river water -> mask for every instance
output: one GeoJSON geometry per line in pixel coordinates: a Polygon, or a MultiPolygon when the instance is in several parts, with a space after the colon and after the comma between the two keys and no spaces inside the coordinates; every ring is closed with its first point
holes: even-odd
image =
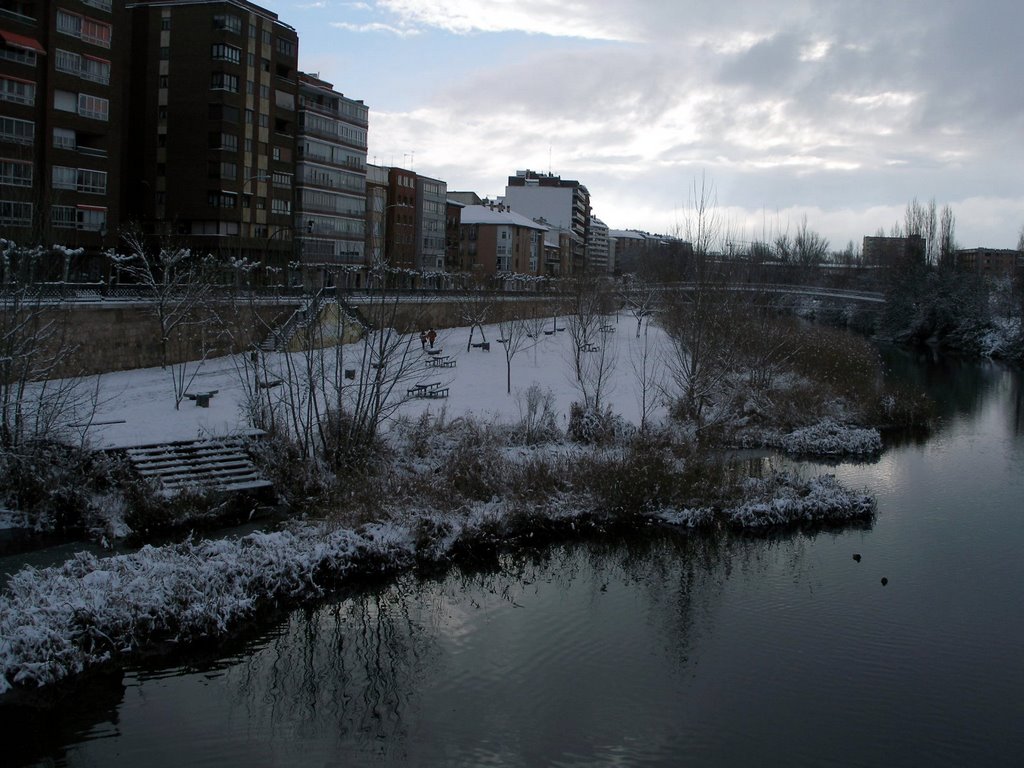
{"type": "Polygon", "coordinates": [[[833,471],[850,486],[867,488],[878,496],[879,514],[872,526],[755,536],[690,536],[661,531],[626,541],[579,541],[501,559],[477,570],[455,569],[432,578],[405,577],[293,613],[232,652],[179,666],[133,668],[96,681],[51,712],[6,721],[16,764],[91,766],[405,766],[763,765],[908,766],[1020,765],[1024,751],[1024,388],[1021,376],[993,363],[960,362],[889,350],[892,375],[921,383],[939,404],[942,422],[927,439],[897,439],[876,462],[830,466],[800,465],[806,471],[833,471]]]}

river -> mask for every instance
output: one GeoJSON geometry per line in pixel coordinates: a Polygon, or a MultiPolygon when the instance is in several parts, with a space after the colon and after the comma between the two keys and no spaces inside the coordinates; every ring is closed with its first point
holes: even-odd
{"type": "Polygon", "coordinates": [[[13,746],[14,764],[89,766],[405,766],[763,765],[906,766],[1020,765],[1024,742],[1024,379],[996,363],[963,362],[892,349],[885,352],[893,376],[923,385],[940,406],[940,426],[926,438],[901,437],[874,462],[819,466],[802,462],[802,471],[833,471],[849,486],[867,488],[879,498],[878,518],[872,525],[761,536],[690,536],[662,530],[627,540],[565,543],[424,579],[410,575],[292,612],[278,624],[230,649],[180,664],[134,667],[95,680],[51,711],[5,719],[5,744],[13,746]]]}

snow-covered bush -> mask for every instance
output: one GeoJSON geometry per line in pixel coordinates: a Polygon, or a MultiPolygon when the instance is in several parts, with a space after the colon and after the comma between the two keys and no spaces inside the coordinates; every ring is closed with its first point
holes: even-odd
{"type": "Polygon", "coordinates": [[[867,429],[848,426],[827,419],[812,426],[796,430],[783,437],[781,447],[788,453],[799,455],[862,455],[880,452],[882,447],[881,437],[877,429],[867,429]]]}
{"type": "Polygon", "coordinates": [[[620,442],[632,434],[634,428],[620,416],[612,412],[610,405],[606,410],[602,411],[592,408],[588,408],[577,402],[573,402],[570,407],[568,434],[572,440],[579,443],[604,445],[620,442]]]}
{"type": "Polygon", "coordinates": [[[871,496],[844,488],[833,475],[828,474],[805,480],[790,473],[780,472],[765,478],[748,478],[743,484],[744,501],[725,510],[723,514],[729,525],[748,528],[762,528],[772,526],[786,526],[802,523],[815,523],[862,519],[869,519],[875,514],[876,502],[871,496]]]}

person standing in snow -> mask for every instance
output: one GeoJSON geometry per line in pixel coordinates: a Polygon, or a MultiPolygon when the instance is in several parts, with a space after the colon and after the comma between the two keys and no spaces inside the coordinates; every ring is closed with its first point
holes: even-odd
{"type": "Polygon", "coordinates": [[[433,349],[437,334],[433,328],[430,328],[427,334],[427,340],[428,338],[430,348],[433,349]]]}
{"type": "Polygon", "coordinates": [[[419,337],[420,337],[421,345],[422,349],[425,350],[427,342],[427,334],[425,331],[421,331],[419,337]]]}

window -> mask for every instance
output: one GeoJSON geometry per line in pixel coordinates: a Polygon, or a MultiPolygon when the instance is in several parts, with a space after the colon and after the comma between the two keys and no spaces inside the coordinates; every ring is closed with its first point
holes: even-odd
{"type": "Polygon", "coordinates": [[[168,118],[169,113],[167,105],[159,105],[158,108],[158,120],[161,122],[166,122],[168,118]]]}
{"type": "Polygon", "coordinates": [[[110,78],[111,65],[109,61],[87,56],[82,56],[81,63],[80,77],[87,80],[104,84],[109,84],[110,78]]]}
{"type": "Polygon", "coordinates": [[[244,151],[247,153],[253,153],[253,139],[247,137],[244,141],[244,151]]]}
{"type": "Polygon", "coordinates": [[[52,166],[52,187],[55,189],[62,189],[75,190],[77,187],[77,169],[60,166],[52,166]]]}
{"type": "Polygon", "coordinates": [[[56,28],[59,33],[67,34],[76,37],[81,37],[82,23],[82,17],[63,10],[58,10],[56,20],[56,28]]]}
{"type": "Polygon", "coordinates": [[[170,51],[168,46],[161,46],[159,49],[159,60],[169,60],[170,56],[170,51]]]}
{"type": "Polygon", "coordinates": [[[111,11],[112,7],[111,0],[81,0],[84,4],[109,12],[111,11]]]}
{"type": "Polygon", "coordinates": [[[254,114],[253,110],[249,109],[245,109],[245,123],[248,125],[252,125],[254,121],[254,114]]]}
{"type": "Polygon", "coordinates": [[[269,59],[263,58],[261,60],[261,68],[263,72],[270,72],[271,67],[271,63],[269,59]]]}
{"type": "Polygon", "coordinates": [[[111,42],[111,25],[90,19],[86,17],[82,20],[81,33],[81,39],[86,42],[105,48],[110,48],[111,42]]]}
{"type": "Polygon", "coordinates": [[[208,169],[208,176],[212,179],[217,179],[236,180],[238,175],[238,167],[236,163],[223,161],[210,161],[208,169]]]}
{"type": "Polygon", "coordinates": [[[98,207],[86,206],[77,207],[78,229],[89,231],[100,231],[106,229],[107,219],[107,209],[98,207]]]}
{"type": "Polygon", "coordinates": [[[246,82],[246,91],[247,95],[255,95],[255,85],[254,81],[248,80],[246,82]]]}
{"type": "Polygon", "coordinates": [[[260,99],[269,99],[270,94],[270,90],[268,85],[260,84],[260,99]]]}
{"type": "Polygon", "coordinates": [[[0,60],[5,60],[33,67],[37,64],[36,52],[31,50],[14,46],[9,46],[0,39],[0,60]]]}
{"type": "Polygon", "coordinates": [[[31,224],[32,218],[32,203],[23,202],[0,200],[0,225],[13,226],[27,226],[31,224]]]}
{"type": "Polygon", "coordinates": [[[81,58],[79,54],[60,49],[56,49],[55,66],[57,71],[78,75],[81,68],[81,58]]]}
{"type": "Polygon", "coordinates": [[[281,161],[281,148],[275,145],[272,149],[272,156],[273,160],[277,161],[281,161]]]}
{"type": "Polygon", "coordinates": [[[171,18],[166,16],[161,19],[161,30],[166,31],[171,29],[171,18]]]}
{"type": "Polygon", "coordinates": [[[269,128],[269,115],[262,113],[258,117],[258,121],[259,127],[264,128],[269,128]]]}
{"type": "Polygon", "coordinates": [[[274,198],[272,200],[272,213],[277,214],[291,214],[291,201],[274,198]]]}
{"type": "Polygon", "coordinates": [[[85,94],[78,94],[78,114],[84,117],[98,120],[107,121],[109,116],[109,100],[102,98],[85,94]]]}
{"type": "Polygon", "coordinates": [[[239,34],[241,33],[241,19],[236,16],[228,14],[218,14],[213,17],[213,28],[239,34]]]}
{"type": "Polygon", "coordinates": [[[34,82],[27,81],[4,77],[0,77],[0,101],[6,101],[28,105],[34,105],[36,87],[34,82]]]}
{"type": "Polygon", "coordinates": [[[54,109],[59,111],[74,112],[78,112],[78,97],[76,93],[60,90],[54,90],[54,109]]]}
{"type": "Polygon", "coordinates": [[[208,107],[208,115],[211,120],[219,120],[232,123],[238,123],[239,119],[239,109],[230,105],[218,104],[210,104],[208,107]]]}
{"type": "Polygon", "coordinates": [[[261,38],[263,44],[270,45],[272,41],[271,34],[269,30],[263,30],[261,38]]]}
{"type": "Polygon", "coordinates": [[[212,191],[208,193],[208,203],[211,207],[232,209],[236,208],[237,200],[235,194],[221,191],[212,191]]]}
{"type": "Polygon", "coordinates": [[[159,75],[158,83],[158,87],[162,89],[167,89],[169,86],[169,75],[159,75]]]}
{"type": "Polygon", "coordinates": [[[211,58],[215,60],[222,60],[237,64],[239,64],[241,59],[241,50],[237,47],[225,44],[218,43],[211,46],[211,58]]]}
{"type": "Polygon", "coordinates": [[[31,162],[4,159],[0,159],[0,185],[20,187],[32,187],[33,167],[31,162]]]}
{"type": "Polygon", "coordinates": [[[231,151],[237,151],[238,147],[238,138],[235,134],[220,132],[215,132],[210,134],[209,139],[209,145],[211,149],[231,151]]]}
{"type": "Polygon", "coordinates": [[[277,40],[277,51],[283,55],[294,58],[296,54],[296,47],[294,41],[279,37],[277,40]]]}
{"type": "Polygon", "coordinates": [[[211,74],[211,90],[222,90],[237,93],[239,88],[239,81],[238,76],[222,72],[215,72],[211,74]]]}
{"type": "Polygon", "coordinates": [[[275,187],[291,188],[292,184],[292,175],[278,172],[274,172],[272,175],[272,182],[275,187]]]}
{"type": "Polygon", "coordinates": [[[246,54],[247,62],[247,67],[255,67],[255,58],[254,53],[250,52],[246,54]]]}
{"type": "Polygon", "coordinates": [[[107,188],[107,173],[105,172],[83,169],[77,169],[77,189],[79,192],[96,194],[106,194],[107,188]]]}
{"type": "Polygon", "coordinates": [[[69,229],[73,229],[77,227],[77,210],[74,206],[60,205],[53,205],[51,208],[51,224],[53,228],[69,229]]]}
{"type": "Polygon", "coordinates": [[[255,24],[249,23],[249,37],[255,39],[257,36],[257,28],[255,24]]]}
{"type": "Polygon", "coordinates": [[[53,128],[53,144],[54,148],[75,150],[76,146],[76,134],[74,130],[61,128],[53,128]]]}

